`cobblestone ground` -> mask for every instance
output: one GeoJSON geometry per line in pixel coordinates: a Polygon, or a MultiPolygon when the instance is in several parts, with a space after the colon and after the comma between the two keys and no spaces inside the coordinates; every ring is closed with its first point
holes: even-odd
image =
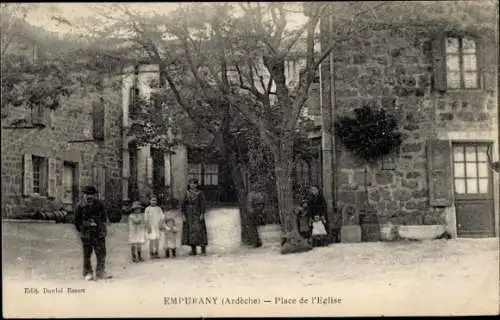
{"type": "Polygon", "coordinates": [[[141,264],[131,264],[129,256],[125,224],[116,224],[111,227],[108,242],[108,271],[114,275],[114,279],[97,282],[84,282],[81,278],[81,254],[79,240],[71,225],[19,223],[2,223],[3,238],[4,314],[8,316],[15,314],[26,317],[49,316],[199,316],[316,315],[404,315],[497,314],[499,305],[499,250],[498,239],[442,240],[414,242],[338,244],[295,255],[280,255],[275,240],[258,249],[243,248],[239,244],[238,212],[233,209],[219,209],[207,213],[207,224],[210,244],[208,257],[189,257],[187,248],[182,248],[178,259],[147,261],[141,264]],[[29,295],[24,293],[25,287],[42,288],[85,288],[85,294],[49,294],[29,295]],[[200,300],[174,304],[170,297],[215,297],[211,304],[200,304],[200,300]],[[233,304],[223,303],[225,297],[243,298],[233,304]],[[313,296],[326,297],[321,302],[313,296]]]}

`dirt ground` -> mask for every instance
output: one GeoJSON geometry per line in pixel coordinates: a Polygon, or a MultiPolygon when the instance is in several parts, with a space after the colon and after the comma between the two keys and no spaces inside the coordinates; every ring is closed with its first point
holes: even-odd
{"type": "Polygon", "coordinates": [[[499,238],[444,240],[413,242],[337,244],[296,255],[281,255],[275,240],[258,249],[242,248],[239,243],[238,215],[235,209],[219,209],[207,213],[207,225],[210,243],[208,256],[189,257],[187,248],[181,248],[179,257],[175,259],[148,260],[140,264],[130,263],[126,224],[111,225],[108,241],[108,270],[115,278],[104,281],[85,282],[81,277],[81,251],[78,236],[71,225],[2,222],[3,302],[4,317],[30,317],[153,316],[169,317],[206,316],[269,316],[290,315],[294,316],[435,315],[499,314],[499,238]]]}

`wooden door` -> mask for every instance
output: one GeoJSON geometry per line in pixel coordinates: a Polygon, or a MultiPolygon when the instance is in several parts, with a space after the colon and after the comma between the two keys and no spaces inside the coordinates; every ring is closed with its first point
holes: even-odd
{"type": "Polygon", "coordinates": [[[482,143],[463,143],[453,145],[453,161],[454,189],[457,220],[457,232],[459,237],[489,237],[495,235],[494,226],[494,208],[493,185],[492,173],[490,169],[487,157],[487,150],[488,144],[482,143]]]}
{"type": "Polygon", "coordinates": [[[63,197],[62,201],[66,208],[70,210],[74,209],[78,201],[79,197],[77,173],[77,169],[76,164],[68,162],[64,162],[63,171],[63,197]]]}

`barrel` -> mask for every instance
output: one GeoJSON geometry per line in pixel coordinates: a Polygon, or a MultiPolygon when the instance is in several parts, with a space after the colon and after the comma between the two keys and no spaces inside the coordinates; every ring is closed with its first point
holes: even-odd
{"type": "Polygon", "coordinates": [[[372,211],[368,211],[366,212],[361,212],[360,215],[361,239],[364,242],[373,242],[381,240],[380,227],[378,220],[377,212],[372,211]]]}

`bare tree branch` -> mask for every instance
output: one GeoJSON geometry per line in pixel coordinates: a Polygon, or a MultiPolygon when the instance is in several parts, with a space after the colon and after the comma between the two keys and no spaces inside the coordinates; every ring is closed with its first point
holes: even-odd
{"type": "Polygon", "coordinates": [[[250,87],[244,84],[243,78],[243,74],[238,64],[236,62],[235,67],[238,73],[239,83],[240,81],[239,87],[253,94],[257,99],[262,101],[263,100],[263,96],[262,95],[255,86],[254,82],[248,81],[252,84],[251,85],[250,87]]]}
{"type": "Polygon", "coordinates": [[[208,131],[213,134],[216,134],[216,130],[205,121],[202,121],[199,116],[197,116],[195,112],[184,100],[181,96],[180,93],[171,76],[170,76],[167,71],[164,75],[169,85],[169,86],[173,92],[177,102],[183,109],[187,113],[191,120],[192,120],[202,127],[206,129],[208,131]]]}

